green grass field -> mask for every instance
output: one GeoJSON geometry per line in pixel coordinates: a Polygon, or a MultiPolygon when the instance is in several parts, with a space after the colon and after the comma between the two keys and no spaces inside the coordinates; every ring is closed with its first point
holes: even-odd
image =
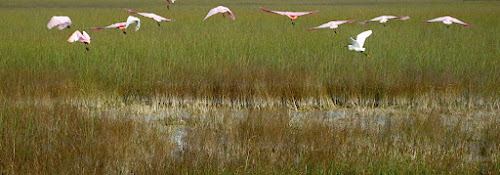
{"type": "Polygon", "coordinates": [[[217,16],[201,21],[213,5],[195,5],[179,3],[167,11],[164,5],[132,8],[137,11],[154,12],[177,21],[158,27],[154,21],[146,18],[142,18],[142,27],[137,33],[130,30],[127,36],[116,30],[91,31],[89,27],[99,27],[126,20],[128,14],[121,8],[8,8],[2,10],[1,43],[0,75],[4,83],[0,88],[0,94],[52,93],[57,94],[92,94],[97,92],[114,93],[127,96],[131,95],[152,96],[160,94],[238,98],[242,96],[267,96],[280,98],[285,94],[289,97],[329,96],[333,98],[347,94],[371,98],[375,95],[393,97],[417,97],[428,92],[443,91],[452,91],[460,96],[464,95],[498,96],[500,76],[498,56],[500,52],[499,20],[496,20],[498,3],[489,2],[467,3],[425,3],[366,5],[322,5],[320,0],[317,5],[276,4],[230,5],[238,20],[233,21],[217,16]],[[327,29],[308,32],[305,29],[333,20],[342,19],[356,19],[362,21],[382,14],[409,15],[413,19],[406,21],[390,21],[387,27],[374,23],[363,25],[355,23],[340,26],[338,35],[327,29]],[[348,43],[348,38],[368,29],[374,30],[373,34],[365,43],[371,58],[344,48],[348,43]],[[300,17],[294,28],[287,17],[261,12],[259,6],[280,10],[320,10],[317,14],[300,17]],[[454,24],[449,30],[442,24],[422,24],[420,21],[450,14],[475,26],[469,29],[454,24]],[[64,15],[71,16],[73,23],[71,30],[48,30],[45,26],[52,15],[64,15]],[[87,31],[92,38],[91,51],[86,53],[83,44],[72,44],[65,41],[75,29],[87,31]]]}
{"type": "Polygon", "coordinates": [[[178,0],[168,11],[163,0],[103,0],[71,1],[53,0],[8,0],[0,2],[0,174],[113,174],[136,173],[140,174],[189,173],[197,174],[242,173],[261,174],[278,173],[293,174],[318,173],[369,174],[435,174],[439,173],[496,174],[500,173],[500,132],[498,114],[500,107],[500,3],[488,1],[465,2],[453,1],[346,1],[224,0],[209,1],[195,0],[178,0]],[[154,20],[141,17],[141,29],[136,32],[130,27],[125,35],[118,29],[95,31],[89,29],[125,21],[128,15],[123,8],[141,12],[151,12],[176,21],[158,26],[154,20]],[[365,43],[369,57],[347,49],[349,38],[369,29],[374,32],[365,43]],[[316,14],[299,17],[293,27],[288,17],[262,12],[259,7],[274,10],[305,11],[320,10],[316,14]],[[453,16],[473,25],[470,29],[455,24],[448,28],[441,23],[425,24],[421,21],[448,15],[453,16]],[[55,15],[69,16],[72,20],[71,30],[46,29],[46,23],[55,15]],[[357,23],[383,14],[411,16],[407,21],[391,20],[385,27],[377,22],[363,25],[357,23]],[[82,43],[67,43],[67,38],[76,30],[85,30],[92,38],[88,52],[82,43]],[[228,6],[236,15],[236,21],[217,15],[202,21],[209,10],[219,5],[228,6]],[[333,20],[358,19],[355,23],[342,25],[334,32],[328,29],[309,31],[305,30],[333,20]],[[345,116],[338,120],[330,121],[331,112],[340,110],[345,116]],[[172,140],[179,135],[183,135],[183,149],[172,140]],[[302,124],[295,124],[298,115],[302,124]],[[148,121],[158,116],[164,116],[157,120],[148,121]]]}

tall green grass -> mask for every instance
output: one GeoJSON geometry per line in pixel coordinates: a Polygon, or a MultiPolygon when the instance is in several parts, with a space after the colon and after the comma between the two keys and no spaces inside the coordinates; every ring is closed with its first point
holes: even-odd
{"type": "Polygon", "coordinates": [[[102,93],[123,96],[149,96],[162,95],[227,98],[234,99],[257,96],[288,99],[327,96],[333,99],[343,96],[369,98],[415,98],[430,93],[439,92],[450,93],[460,97],[466,96],[497,97],[499,92],[499,56],[500,31],[497,8],[499,4],[495,2],[449,3],[400,3],[357,5],[324,5],[324,1],[314,1],[304,5],[282,3],[270,4],[265,3],[228,5],[236,15],[236,20],[225,19],[218,15],[202,21],[210,8],[220,4],[197,1],[185,1],[167,11],[164,5],[152,6],[129,6],[132,10],[150,12],[177,20],[158,27],[153,20],[142,18],[142,27],[137,33],[128,28],[128,34],[124,35],[118,30],[91,31],[89,27],[97,27],[124,21],[128,15],[122,8],[67,8],[1,9],[0,55],[0,93],[7,95],[51,94],[56,95],[74,95],[102,93]],[[383,14],[408,15],[412,18],[407,21],[390,21],[385,27],[377,23],[362,25],[355,23],[340,26],[336,35],[330,30],[305,31],[305,29],[333,20],[344,19],[366,20],[383,14]],[[366,42],[367,52],[372,56],[368,58],[362,54],[347,50],[348,38],[368,29],[374,30],[366,42]],[[299,17],[296,26],[292,26],[286,17],[262,12],[257,8],[262,5],[267,9],[299,11],[320,10],[317,14],[299,17]],[[72,29],[47,31],[46,24],[52,15],[69,15],[73,21],[72,29]],[[448,30],[442,23],[422,24],[421,21],[444,15],[450,15],[472,24],[472,29],[453,24],[448,30]],[[82,43],[66,43],[67,38],[76,29],[87,31],[93,39],[88,53],[82,43]]]}

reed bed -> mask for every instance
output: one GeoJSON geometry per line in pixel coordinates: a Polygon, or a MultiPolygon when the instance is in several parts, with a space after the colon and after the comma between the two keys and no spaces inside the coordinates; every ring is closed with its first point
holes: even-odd
{"type": "Polygon", "coordinates": [[[450,110],[446,112],[435,110],[426,111],[410,109],[368,108],[344,108],[333,110],[291,111],[286,108],[260,109],[234,109],[221,107],[201,108],[174,108],[155,105],[133,104],[109,107],[75,104],[48,99],[2,99],[0,107],[0,173],[7,174],[161,174],[167,173],[178,174],[192,173],[197,174],[248,173],[256,174],[269,173],[316,174],[329,173],[364,173],[368,174],[405,173],[439,174],[443,173],[496,174],[500,172],[499,156],[500,144],[498,110],[450,110]]]}
{"type": "Polygon", "coordinates": [[[106,1],[9,0],[0,2],[0,96],[0,174],[293,174],[500,174],[499,79],[500,32],[498,2],[416,1],[400,2],[384,1],[270,0],[266,1],[220,0],[212,1],[190,0],[177,1],[168,11],[164,2],[149,0],[106,1]],[[123,8],[156,13],[176,21],[159,26],[153,21],[142,17],[140,31],[128,29],[126,36],[118,30],[91,31],[89,27],[99,27],[126,20],[128,15],[123,8]],[[336,35],[330,30],[305,31],[305,29],[338,19],[369,19],[383,14],[407,15],[412,18],[407,21],[389,21],[386,27],[376,23],[361,25],[356,23],[340,26],[336,35]],[[368,29],[374,30],[365,45],[371,57],[347,50],[348,38],[368,29]],[[297,11],[320,10],[317,14],[300,17],[294,27],[286,17],[265,13],[259,10],[261,6],[268,9],[297,11]],[[453,24],[449,29],[441,24],[422,24],[421,20],[450,15],[472,24],[472,29],[453,24]],[[67,15],[74,21],[70,30],[47,30],[45,25],[53,15],[67,15]],[[89,51],[81,44],[65,42],[73,30],[87,31],[92,38],[89,51]],[[224,4],[236,14],[235,21],[217,15],[202,21],[209,9],[224,4]]]}

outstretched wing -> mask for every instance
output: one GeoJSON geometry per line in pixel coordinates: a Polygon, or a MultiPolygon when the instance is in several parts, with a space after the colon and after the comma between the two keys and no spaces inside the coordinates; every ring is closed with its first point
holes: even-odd
{"type": "Polygon", "coordinates": [[[323,28],[329,28],[334,22],[335,21],[330,21],[330,22],[323,24],[319,26],[307,29],[309,31],[310,31],[323,28]]]}
{"type": "Polygon", "coordinates": [[[423,21],[428,23],[432,22],[436,22],[443,21],[448,17],[437,17],[439,18],[435,18],[430,20],[425,21],[423,21]]]}
{"type": "Polygon", "coordinates": [[[82,36],[82,38],[81,38],[83,42],[90,43],[91,38],[90,37],[85,31],[83,31],[82,36]]]}
{"type": "Polygon", "coordinates": [[[71,25],[71,21],[69,17],[65,16],[53,16],[49,22],[48,21],[47,28],[50,29],[56,26],[61,30],[65,28],[70,25],[71,25]]]}
{"type": "Polygon", "coordinates": [[[452,17],[450,17],[450,20],[455,23],[457,23],[463,25],[467,27],[471,27],[473,25],[468,24],[457,19],[452,17]]]}
{"type": "Polygon", "coordinates": [[[235,17],[234,12],[233,14],[231,10],[227,8],[227,12],[229,17],[233,20],[235,20],[235,17]]]}
{"type": "Polygon", "coordinates": [[[68,38],[68,40],[66,41],[70,42],[74,42],[79,41],[80,37],[81,37],[83,36],[81,32],[77,30],[68,38]]]}
{"type": "Polygon", "coordinates": [[[140,19],[136,17],[132,16],[129,16],[127,19],[126,23],[125,28],[128,28],[129,25],[136,22],[137,24],[135,30],[136,31],[138,31],[140,27],[140,19]]]}
{"type": "Polygon", "coordinates": [[[313,11],[311,12],[289,12],[289,14],[297,16],[300,16],[310,14],[314,14],[318,12],[319,11],[313,11]]]}
{"type": "Polygon", "coordinates": [[[274,13],[282,15],[285,15],[286,17],[287,13],[288,12],[281,11],[277,11],[269,10],[262,8],[260,8],[262,11],[270,13],[274,13]]]}
{"type": "Polygon", "coordinates": [[[358,48],[360,48],[361,47],[358,42],[351,37],[349,39],[351,43],[352,46],[358,48]]]}
{"type": "Polygon", "coordinates": [[[217,6],[216,8],[211,9],[204,19],[205,20],[211,16],[216,14],[220,12],[220,10],[217,6]]]}
{"type": "Polygon", "coordinates": [[[365,31],[357,35],[356,40],[360,47],[363,47],[365,41],[367,37],[369,37],[372,33],[372,31],[370,30],[366,31],[365,31]]]}

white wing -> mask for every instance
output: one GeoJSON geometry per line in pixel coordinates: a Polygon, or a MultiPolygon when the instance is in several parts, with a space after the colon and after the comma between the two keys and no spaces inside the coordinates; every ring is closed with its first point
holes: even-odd
{"type": "Polygon", "coordinates": [[[71,25],[71,21],[69,17],[65,16],[53,16],[49,22],[48,21],[47,28],[50,29],[56,26],[61,30],[65,28],[70,25],[71,25]]]}
{"type": "Polygon", "coordinates": [[[362,48],[367,37],[369,37],[372,33],[372,31],[370,30],[366,31],[365,31],[357,35],[356,40],[360,47],[362,48]]]}
{"type": "Polygon", "coordinates": [[[90,42],[91,38],[90,37],[84,30],[82,34],[83,35],[82,39],[83,37],[83,42],[91,43],[90,42]]]}
{"type": "Polygon", "coordinates": [[[220,12],[221,12],[219,8],[220,7],[216,7],[216,8],[211,9],[204,19],[205,20],[211,16],[216,14],[220,12]]]}
{"type": "Polygon", "coordinates": [[[358,42],[351,37],[349,39],[351,43],[352,46],[356,48],[361,48],[361,47],[358,42]]]}
{"type": "Polygon", "coordinates": [[[468,24],[461,21],[455,18],[451,17],[450,19],[452,22],[464,25],[468,25],[468,24]]]}
{"type": "Polygon", "coordinates": [[[137,24],[135,30],[136,31],[138,31],[140,27],[140,19],[136,17],[132,16],[129,16],[127,19],[125,27],[128,28],[129,25],[133,23],[137,22],[137,24]]]}
{"type": "Polygon", "coordinates": [[[447,19],[449,17],[446,16],[444,17],[440,17],[426,21],[427,22],[434,22],[443,21],[447,19]]]}
{"type": "Polygon", "coordinates": [[[68,38],[68,40],[66,41],[70,42],[74,42],[79,41],[81,35],[82,36],[83,36],[81,32],[77,30],[68,38]]]}
{"type": "Polygon", "coordinates": [[[328,28],[335,22],[333,21],[326,23],[319,26],[308,29],[309,30],[313,30],[323,28],[328,28]]]}

